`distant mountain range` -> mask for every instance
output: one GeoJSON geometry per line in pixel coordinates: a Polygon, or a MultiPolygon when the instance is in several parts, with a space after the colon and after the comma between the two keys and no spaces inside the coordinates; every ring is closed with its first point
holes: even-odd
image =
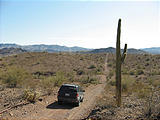
{"type": "MultiPolygon", "coordinates": [[[[0,54],[4,53],[2,52],[3,50],[5,54],[9,54],[9,50],[11,54],[12,53],[16,53],[27,52],[27,51],[32,52],[45,52],[43,51],[50,52],[70,52],[87,53],[115,53],[116,49],[112,47],[96,49],[91,49],[80,47],[74,46],[76,47],[71,47],[56,45],[46,45],[42,44],[38,45],[23,45],[25,46],[14,44],[0,44],[0,49],[2,49],[0,53],[0,54]],[[5,48],[9,48],[8,50],[5,48]],[[14,49],[15,48],[17,49],[14,49]]],[[[160,54],[160,47],[155,47],[151,48],[137,49],[127,49],[128,53],[133,54],[143,54],[147,53],[156,54],[160,54]]],[[[122,50],[123,52],[123,49],[122,50]]]]}
{"type": "Polygon", "coordinates": [[[0,49],[0,57],[3,56],[17,54],[27,52],[27,51],[20,48],[16,48],[10,47],[12,48],[4,48],[0,49]]]}
{"type": "MultiPolygon", "coordinates": [[[[90,51],[86,51],[85,53],[115,53],[116,51],[116,49],[112,47],[110,47],[106,48],[94,49],[90,51]]],[[[128,49],[127,52],[127,53],[132,54],[143,54],[148,53],[144,51],[139,49],[135,49],[131,48],[132,49],[128,49]]],[[[123,52],[123,48],[121,51],[123,52]]]]}
{"type": "Polygon", "coordinates": [[[160,54],[160,47],[152,47],[150,48],[144,48],[140,50],[142,50],[152,54],[160,54]]]}
{"type": "Polygon", "coordinates": [[[10,47],[15,48],[19,48],[32,52],[41,52],[45,51],[50,52],[62,52],[60,51],[65,52],[70,52],[83,51],[87,51],[92,49],[89,49],[81,47],[73,46],[75,47],[69,47],[57,45],[46,45],[42,44],[38,45],[23,45],[25,46],[14,44],[0,44],[0,49],[5,48],[12,48],[10,47]]]}

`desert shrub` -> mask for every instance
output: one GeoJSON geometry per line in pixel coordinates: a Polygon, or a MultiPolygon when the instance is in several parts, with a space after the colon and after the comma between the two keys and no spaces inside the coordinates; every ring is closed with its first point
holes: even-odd
{"type": "Polygon", "coordinates": [[[116,86],[116,80],[114,79],[115,80],[110,80],[109,83],[111,86],[116,86]]]}
{"type": "Polygon", "coordinates": [[[15,58],[19,56],[15,55],[14,55],[15,58]]]}
{"type": "Polygon", "coordinates": [[[99,83],[97,78],[95,77],[90,77],[89,83],[94,84],[98,84],[99,83]]]}
{"type": "Polygon", "coordinates": [[[158,70],[154,70],[149,74],[153,76],[154,75],[160,75],[160,71],[158,70]]]}
{"type": "Polygon", "coordinates": [[[137,70],[136,73],[137,75],[141,75],[144,74],[144,71],[141,69],[137,70]]]}
{"type": "Polygon", "coordinates": [[[132,69],[129,73],[131,75],[135,75],[135,73],[132,69]]]}
{"type": "Polygon", "coordinates": [[[85,73],[83,70],[77,70],[77,75],[81,75],[85,73]]]}
{"type": "Polygon", "coordinates": [[[149,66],[149,63],[146,63],[145,66],[149,66]]]}
{"type": "Polygon", "coordinates": [[[31,89],[28,89],[24,90],[23,98],[28,101],[33,103],[37,101],[36,100],[40,97],[40,93],[31,89]]]}
{"type": "Polygon", "coordinates": [[[139,65],[137,65],[137,69],[141,69],[141,66],[139,65]]]}
{"type": "MultiPolygon", "coordinates": [[[[136,80],[128,75],[123,75],[125,76],[122,76],[121,86],[122,88],[122,92],[133,92],[132,89],[136,81],[136,80]]],[[[115,86],[116,86],[116,80],[115,79],[111,79],[108,83],[110,84],[108,85],[115,86]]]]}
{"type": "Polygon", "coordinates": [[[88,84],[89,83],[94,84],[98,84],[98,79],[96,77],[84,76],[82,77],[78,80],[78,81],[83,84],[88,84]]]}
{"type": "Polygon", "coordinates": [[[114,75],[114,71],[112,70],[110,70],[108,76],[110,78],[114,75]]]}
{"type": "Polygon", "coordinates": [[[10,67],[6,70],[8,71],[5,71],[0,74],[0,78],[1,78],[3,83],[6,84],[7,84],[8,87],[16,87],[18,86],[16,85],[23,86],[27,83],[27,80],[31,78],[31,76],[28,72],[21,68],[16,67],[14,66],[15,67],[10,67]]]}
{"type": "Polygon", "coordinates": [[[112,63],[108,63],[107,65],[108,67],[112,67],[112,63]]]}
{"type": "Polygon", "coordinates": [[[128,69],[123,68],[122,71],[123,74],[128,74],[128,69]]]}
{"type": "Polygon", "coordinates": [[[41,80],[41,84],[45,91],[47,91],[47,94],[50,95],[54,87],[54,79],[52,75],[51,77],[47,77],[46,79],[41,80]]]}
{"type": "Polygon", "coordinates": [[[133,88],[132,86],[132,90],[138,98],[145,98],[149,96],[151,91],[151,85],[145,83],[141,81],[137,82],[135,82],[133,88]]]}
{"type": "Polygon", "coordinates": [[[159,87],[160,89],[160,80],[154,80],[153,82],[152,80],[152,85],[155,87],[159,87]]]}
{"type": "Polygon", "coordinates": [[[63,84],[62,83],[66,81],[67,79],[63,72],[59,71],[57,73],[56,71],[56,76],[51,76],[46,78],[42,80],[42,85],[44,88],[51,89],[55,86],[59,86],[63,84]]]}
{"type": "Polygon", "coordinates": [[[74,72],[69,72],[69,74],[68,72],[66,76],[69,82],[73,82],[74,80],[74,72]]]}
{"type": "Polygon", "coordinates": [[[97,68],[96,71],[97,76],[98,75],[102,74],[101,68],[97,68]]]}
{"type": "Polygon", "coordinates": [[[147,58],[146,61],[149,61],[151,59],[147,58]]]}
{"type": "Polygon", "coordinates": [[[145,98],[149,96],[151,91],[152,90],[148,87],[150,86],[144,86],[146,87],[141,87],[137,92],[138,97],[141,98],[145,98]]]}
{"type": "Polygon", "coordinates": [[[122,83],[121,81],[122,86],[122,90],[123,92],[127,92],[130,91],[131,93],[132,87],[133,87],[135,83],[135,79],[134,79],[131,77],[127,75],[123,76],[122,77],[122,83]]]}
{"type": "Polygon", "coordinates": [[[57,73],[56,71],[56,76],[52,77],[54,78],[54,86],[58,86],[63,85],[61,84],[67,80],[67,79],[64,74],[63,72],[59,71],[57,73]]]}
{"type": "Polygon", "coordinates": [[[95,65],[91,65],[87,68],[89,69],[93,69],[96,68],[95,65]]]}
{"type": "Polygon", "coordinates": [[[80,60],[83,60],[83,57],[80,57],[80,60]]]}

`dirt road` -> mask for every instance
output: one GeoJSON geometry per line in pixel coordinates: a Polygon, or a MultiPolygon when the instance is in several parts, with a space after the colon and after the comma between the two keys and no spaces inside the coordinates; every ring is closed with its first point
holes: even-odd
{"type": "Polygon", "coordinates": [[[5,116],[7,118],[11,119],[36,120],[42,120],[40,119],[47,120],[72,120],[72,119],[76,120],[84,118],[88,115],[94,106],[97,97],[100,96],[104,89],[106,81],[106,77],[103,75],[101,75],[100,78],[100,84],[96,85],[90,85],[90,86],[86,88],[86,90],[83,103],[81,103],[79,107],[74,107],[71,105],[58,105],[56,95],[56,91],[54,95],[51,95],[46,97],[41,101],[37,102],[34,104],[30,104],[10,110],[5,116]]]}

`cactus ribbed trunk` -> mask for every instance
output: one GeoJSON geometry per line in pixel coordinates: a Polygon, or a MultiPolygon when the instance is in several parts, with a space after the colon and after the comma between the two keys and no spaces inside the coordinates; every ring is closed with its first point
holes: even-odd
{"type": "Polygon", "coordinates": [[[116,50],[116,99],[118,108],[120,105],[121,107],[121,64],[123,63],[126,56],[127,48],[127,44],[125,44],[124,50],[122,56],[121,53],[120,42],[121,28],[121,20],[120,18],[118,22],[117,35],[116,50]]]}
{"type": "Polygon", "coordinates": [[[121,104],[121,54],[120,45],[120,41],[121,27],[121,19],[119,19],[118,24],[117,32],[117,36],[116,51],[116,92],[117,106],[120,106],[121,104]]]}

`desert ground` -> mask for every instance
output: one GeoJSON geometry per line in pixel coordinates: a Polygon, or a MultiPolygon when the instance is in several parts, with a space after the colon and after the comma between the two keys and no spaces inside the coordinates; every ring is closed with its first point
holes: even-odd
{"type": "Polygon", "coordinates": [[[85,119],[94,119],[92,120],[101,119],[134,119],[160,119],[160,70],[160,55],[140,54],[128,54],[125,61],[122,66],[122,103],[121,107],[116,107],[115,88],[115,55],[106,53],[93,54],[65,53],[29,52],[16,55],[8,56],[0,58],[0,119],[47,119],[45,120],[53,119],[57,120],[62,119],[74,120],[85,119]],[[57,94],[59,87],[64,83],[80,84],[85,90],[84,102],[81,103],[79,107],[75,107],[71,104],[57,105],[57,94]]]}

